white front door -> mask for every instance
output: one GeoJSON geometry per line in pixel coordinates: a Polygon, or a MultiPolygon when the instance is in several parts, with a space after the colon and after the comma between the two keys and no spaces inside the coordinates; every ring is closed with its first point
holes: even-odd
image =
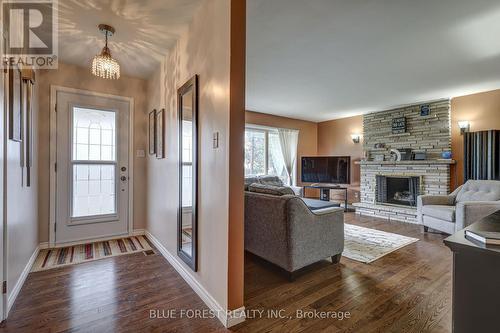
{"type": "Polygon", "coordinates": [[[56,100],[56,127],[56,204],[55,243],[60,244],[129,234],[128,220],[129,162],[129,102],[111,98],[61,91],[57,91],[56,100]]]}

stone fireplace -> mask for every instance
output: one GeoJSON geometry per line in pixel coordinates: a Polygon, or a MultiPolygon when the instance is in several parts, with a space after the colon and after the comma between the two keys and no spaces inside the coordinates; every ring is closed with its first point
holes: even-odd
{"type": "Polygon", "coordinates": [[[376,204],[412,207],[416,207],[417,203],[417,198],[421,191],[421,184],[422,176],[412,176],[396,175],[392,176],[380,175],[376,175],[376,204]]]}
{"type": "Polygon", "coordinates": [[[361,169],[360,202],[354,204],[357,214],[386,218],[388,219],[412,223],[417,223],[417,213],[416,209],[415,196],[426,194],[437,195],[448,195],[450,186],[450,166],[456,162],[450,160],[429,160],[425,161],[360,161],[355,163],[359,164],[361,169]],[[390,184],[392,188],[388,194],[387,202],[380,202],[383,197],[379,197],[379,192],[386,190],[377,185],[377,178],[382,175],[390,179],[390,184]],[[413,194],[414,198],[411,198],[412,191],[409,183],[411,179],[418,180],[417,190],[413,190],[413,194]]]}
{"type": "Polygon", "coordinates": [[[361,176],[360,191],[360,202],[354,204],[357,214],[373,216],[412,223],[417,223],[417,212],[416,207],[418,195],[430,194],[435,195],[447,195],[450,190],[450,168],[455,162],[451,160],[440,159],[442,152],[451,150],[450,118],[450,100],[443,100],[421,105],[413,105],[391,110],[368,114],[364,116],[364,148],[367,153],[368,160],[355,162],[360,165],[361,176]],[[408,149],[414,152],[426,154],[427,160],[412,160],[392,161],[390,149],[408,149]],[[405,131],[394,133],[392,129],[393,119],[405,119],[406,126],[405,131]],[[422,105],[431,112],[422,113],[422,105]]]}

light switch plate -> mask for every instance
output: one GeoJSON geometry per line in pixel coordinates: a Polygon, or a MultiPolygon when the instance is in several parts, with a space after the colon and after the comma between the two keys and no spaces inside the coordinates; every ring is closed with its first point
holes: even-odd
{"type": "Polygon", "coordinates": [[[219,148],[219,132],[214,132],[213,135],[213,148],[215,149],[219,148]]]}

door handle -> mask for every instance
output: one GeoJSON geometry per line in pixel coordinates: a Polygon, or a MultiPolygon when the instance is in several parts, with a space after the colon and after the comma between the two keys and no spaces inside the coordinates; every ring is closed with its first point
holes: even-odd
{"type": "Polygon", "coordinates": [[[126,176],[121,176],[120,178],[122,182],[123,180],[123,182],[127,180],[127,177],[126,176]]]}

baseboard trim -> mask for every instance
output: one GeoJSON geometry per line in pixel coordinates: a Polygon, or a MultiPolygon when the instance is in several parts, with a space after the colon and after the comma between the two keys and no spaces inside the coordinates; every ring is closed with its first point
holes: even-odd
{"type": "Polygon", "coordinates": [[[40,250],[40,246],[37,246],[23,270],[19,278],[13,288],[11,292],[8,296],[7,304],[6,319],[21,289],[24,284],[27,277],[37,257],[40,250]]]}
{"type": "Polygon", "coordinates": [[[134,229],[132,232],[132,236],[138,236],[145,235],[145,229],[134,229]]]}
{"type": "Polygon", "coordinates": [[[166,259],[193,290],[217,316],[217,317],[226,328],[230,327],[245,321],[245,307],[232,311],[228,311],[221,306],[213,297],[190,273],[182,264],[177,257],[169,252],[154,235],[152,235],[149,231],[145,230],[145,235],[153,244],[163,256],[166,259]]]}
{"type": "Polygon", "coordinates": [[[246,312],[245,307],[241,307],[237,309],[229,311],[227,317],[226,321],[227,323],[226,327],[229,328],[233,326],[237,325],[245,321],[246,319],[246,312]]]}
{"type": "MultiPolygon", "coordinates": [[[[131,236],[140,236],[145,235],[145,229],[135,229],[131,232],[132,233],[115,236],[106,237],[89,239],[78,241],[59,244],[57,244],[50,248],[57,248],[77,245],[85,243],[90,243],[104,241],[112,240],[116,239],[125,238],[131,236]]],[[[50,247],[48,242],[43,242],[39,244],[39,249],[47,249],[50,247]]]]}

